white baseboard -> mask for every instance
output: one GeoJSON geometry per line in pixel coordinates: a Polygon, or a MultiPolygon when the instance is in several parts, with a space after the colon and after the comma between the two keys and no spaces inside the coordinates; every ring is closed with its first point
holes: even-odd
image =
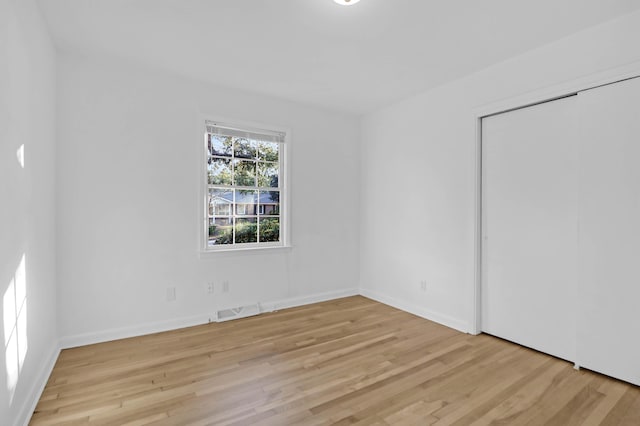
{"type": "Polygon", "coordinates": [[[465,333],[470,333],[470,328],[468,322],[432,311],[423,307],[388,296],[380,292],[373,290],[360,288],[360,294],[363,296],[379,302],[407,312],[429,320],[465,333]]]}
{"type": "MultiPolygon", "coordinates": [[[[396,299],[374,290],[353,288],[301,296],[260,303],[263,312],[268,312],[332,300],[351,296],[360,295],[391,306],[460,331],[468,333],[470,329],[467,322],[445,315],[424,308],[407,302],[396,299]]],[[[64,349],[149,334],[204,324],[213,321],[212,314],[141,324],[130,327],[126,327],[64,337],[60,339],[60,348],[64,349]]]]}
{"type": "Polygon", "coordinates": [[[263,312],[269,312],[316,303],[342,298],[359,295],[360,293],[359,288],[354,288],[350,289],[347,289],[321,293],[278,300],[259,304],[263,307],[263,312]]]}
{"type": "Polygon", "coordinates": [[[60,348],[56,343],[50,352],[50,353],[45,363],[43,363],[34,382],[22,407],[20,410],[15,425],[21,425],[28,426],[29,422],[45,387],[51,374],[60,353],[60,348]]]}
{"type": "Polygon", "coordinates": [[[60,342],[61,349],[65,349],[115,340],[139,336],[205,324],[210,322],[211,315],[199,315],[197,316],[180,318],[169,320],[145,323],[134,326],[118,328],[96,332],[85,333],[71,336],[61,337],[60,342]]]}
{"type": "MultiPolygon", "coordinates": [[[[205,314],[196,316],[142,324],[130,327],[119,328],[64,337],[60,339],[60,347],[64,349],[126,338],[139,336],[193,326],[205,324],[215,320],[213,311],[211,314],[205,314]]],[[[283,299],[264,303],[260,303],[263,312],[271,312],[276,310],[299,306],[351,296],[358,295],[360,291],[356,288],[341,290],[283,299]]]]}

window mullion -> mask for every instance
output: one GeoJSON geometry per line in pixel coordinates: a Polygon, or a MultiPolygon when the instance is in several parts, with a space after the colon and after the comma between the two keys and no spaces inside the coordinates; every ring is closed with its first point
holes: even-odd
{"type": "Polygon", "coordinates": [[[234,246],[236,243],[236,224],[237,220],[236,209],[237,209],[236,202],[236,190],[233,190],[233,202],[230,208],[231,208],[232,222],[232,242],[234,246]]]}

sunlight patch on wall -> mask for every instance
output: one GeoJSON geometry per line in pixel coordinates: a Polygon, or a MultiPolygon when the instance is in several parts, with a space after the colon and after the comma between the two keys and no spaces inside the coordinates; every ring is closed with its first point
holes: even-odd
{"type": "Polygon", "coordinates": [[[27,332],[26,264],[26,255],[23,253],[20,263],[15,272],[3,297],[3,318],[4,332],[5,354],[7,377],[7,387],[10,397],[10,404],[13,399],[18,380],[25,361],[28,347],[27,332]]]}
{"type": "Polygon", "coordinates": [[[17,159],[21,167],[23,168],[25,167],[24,148],[24,144],[22,144],[18,149],[16,153],[17,159]]]}

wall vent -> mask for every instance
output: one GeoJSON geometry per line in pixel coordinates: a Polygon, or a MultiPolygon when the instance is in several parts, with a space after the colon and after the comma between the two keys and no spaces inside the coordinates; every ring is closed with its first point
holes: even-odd
{"type": "Polygon", "coordinates": [[[222,322],[242,318],[258,315],[262,312],[259,303],[254,304],[250,304],[231,308],[223,309],[216,311],[215,318],[215,322],[222,322]]]}

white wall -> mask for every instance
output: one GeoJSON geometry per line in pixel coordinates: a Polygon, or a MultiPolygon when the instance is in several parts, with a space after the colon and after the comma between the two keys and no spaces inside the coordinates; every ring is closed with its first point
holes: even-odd
{"type": "Polygon", "coordinates": [[[3,346],[0,352],[0,423],[4,425],[21,424],[29,418],[32,405],[49,373],[52,361],[57,352],[55,270],[54,134],[55,78],[55,53],[39,11],[32,0],[0,0],[0,263],[1,329],[3,346]],[[19,164],[16,151],[24,144],[24,168],[19,164]],[[15,313],[15,305],[26,306],[26,315],[15,313]],[[21,274],[18,268],[24,255],[25,275],[21,274]],[[17,323],[18,334],[11,338],[11,331],[17,323]]]}
{"type": "Polygon", "coordinates": [[[263,302],[316,295],[324,293],[338,294],[358,286],[358,243],[359,171],[358,154],[359,124],[358,119],[287,102],[216,87],[143,68],[111,58],[101,61],[60,53],[58,65],[58,234],[59,327],[64,346],[206,321],[217,307],[231,307],[244,302],[263,302]],[[201,134],[197,119],[199,113],[290,128],[292,132],[291,160],[292,248],[248,253],[220,253],[201,260],[198,255],[198,224],[201,134]],[[166,301],[166,287],[176,287],[177,301],[166,301]],[[215,282],[215,294],[204,293],[207,281],[215,282]],[[229,280],[230,293],[221,293],[222,281],[229,280]]]}
{"type": "Polygon", "coordinates": [[[593,75],[640,60],[637,42],[640,37],[640,13],[637,12],[561,40],[465,78],[424,93],[364,117],[362,122],[361,269],[361,286],[364,293],[463,330],[470,330],[473,312],[475,223],[476,114],[490,104],[512,104],[516,98],[531,101],[531,93],[552,92],[561,86],[570,87],[580,81],[589,81],[593,75]],[[420,291],[421,280],[427,280],[427,292],[420,291]]]}

